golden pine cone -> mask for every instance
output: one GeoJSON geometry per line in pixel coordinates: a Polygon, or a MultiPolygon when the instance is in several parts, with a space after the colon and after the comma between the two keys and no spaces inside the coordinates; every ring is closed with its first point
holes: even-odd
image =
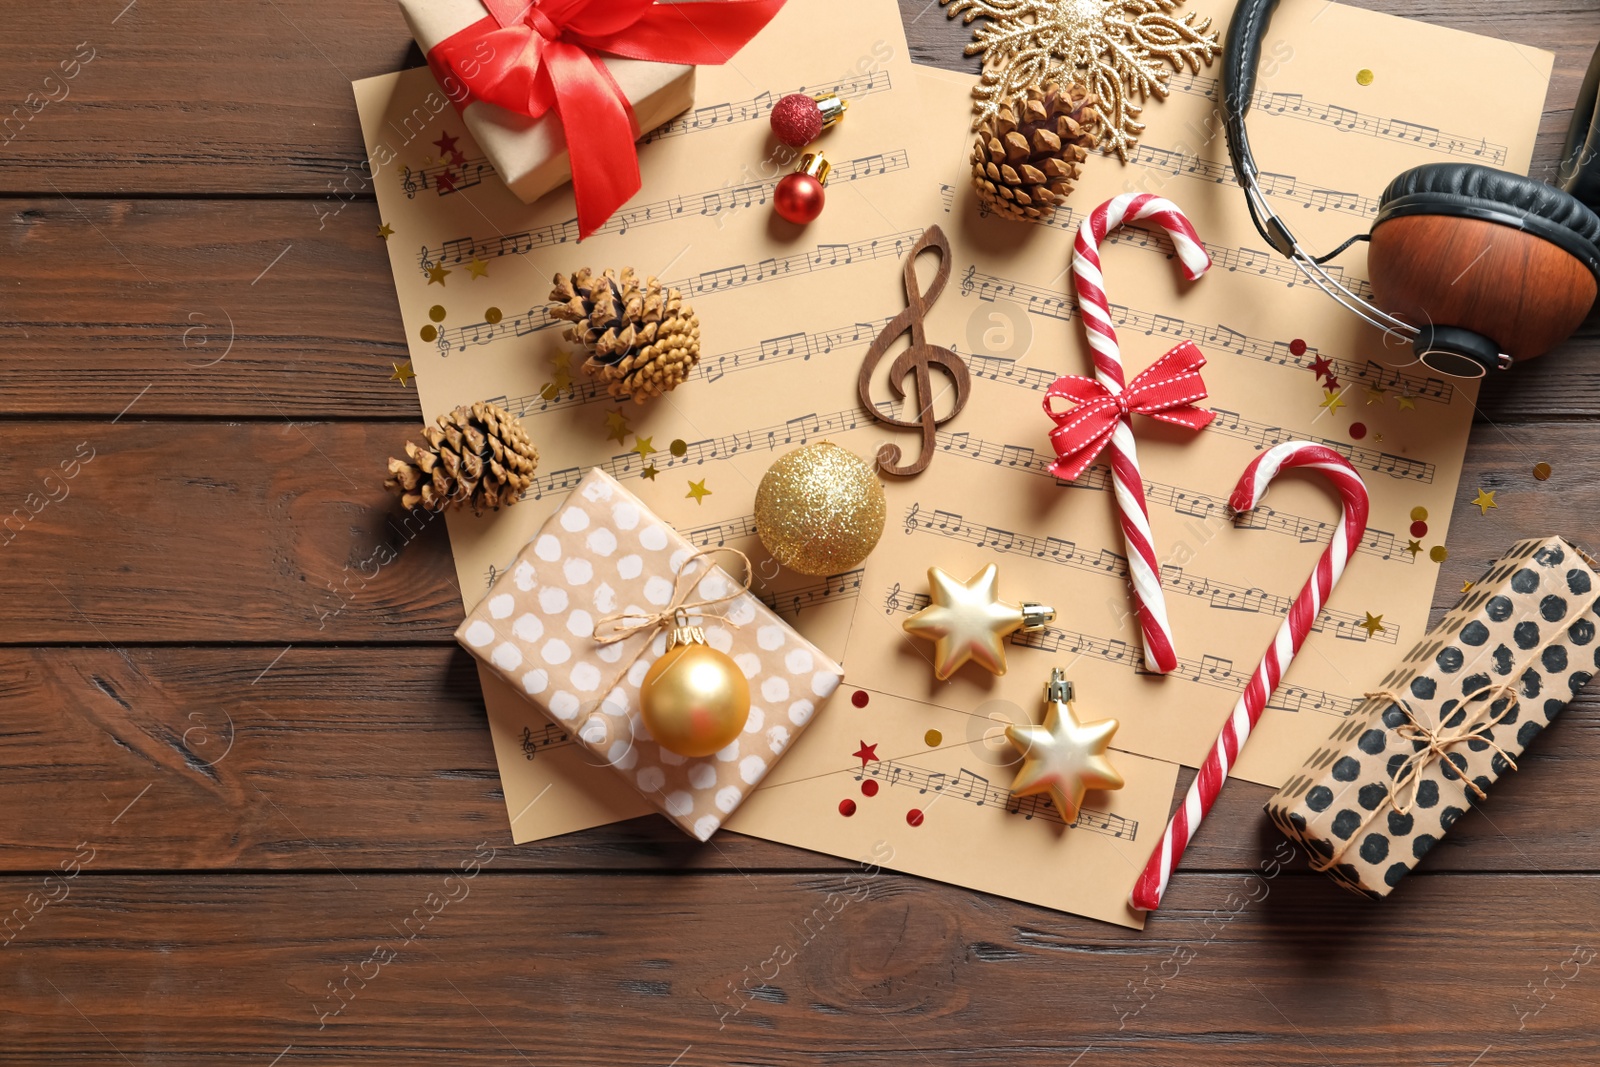
{"type": "Polygon", "coordinates": [[[565,330],[566,339],[580,346],[590,355],[583,368],[600,379],[612,397],[629,397],[641,404],[680,385],[698,361],[700,354],[698,318],[677,289],[667,289],[652,275],[641,286],[633,268],[624,268],[619,276],[610,268],[598,275],[584,267],[570,278],[557,273],[550,297],[553,317],[572,323],[565,330]]]}
{"type": "Polygon", "coordinates": [[[1009,99],[992,119],[985,120],[979,128],[972,155],[973,183],[981,203],[994,214],[1018,221],[1048,219],[1070,193],[1089,150],[1096,143],[1101,117],[1096,109],[1097,98],[1077,84],[1064,89],[1055,82],[1040,88],[1033,85],[1009,99]]]}
{"type": "Polygon", "coordinates": [[[478,402],[437,417],[435,426],[424,427],[425,447],[408,441],[405,448],[408,460],[389,458],[386,487],[396,491],[406,509],[420,507],[433,512],[470,505],[476,514],[515,503],[532,482],[539,455],[517,418],[491,402],[478,402]]]}

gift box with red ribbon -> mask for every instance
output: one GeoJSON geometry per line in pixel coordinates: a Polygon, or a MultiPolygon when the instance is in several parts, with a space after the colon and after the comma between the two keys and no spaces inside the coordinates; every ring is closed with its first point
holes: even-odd
{"type": "Polygon", "coordinates": [[[784,0],[701,0],[681,3],[629,0],[400,0],[401,9],[437,80],[505,184],[526,203],[572,180],[581,237],[592,233],[641,188],[636,140],[692,105],[695,66],[726,62],[780,10],[784,0]]]}

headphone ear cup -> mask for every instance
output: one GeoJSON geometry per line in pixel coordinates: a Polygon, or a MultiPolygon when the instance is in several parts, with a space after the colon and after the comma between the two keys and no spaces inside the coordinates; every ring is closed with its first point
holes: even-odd
{"type": "Polygon", "coordinates": [[[1600,218],[1565,192],[1527,178],[1471,164],[1432,164],[1403,173],[1385,190],[1370,238],[1368,265],[1375,301],[1381,308],[1420,327],[1444,328],[1428,332],[1443,341],[1464,331],[1485,340],[1446,349],[1475,361],[1485,342],[1519,361],[1537,357],[1567,338],[1586,316],[1596,297],[1600,258],[1600,218]]]}

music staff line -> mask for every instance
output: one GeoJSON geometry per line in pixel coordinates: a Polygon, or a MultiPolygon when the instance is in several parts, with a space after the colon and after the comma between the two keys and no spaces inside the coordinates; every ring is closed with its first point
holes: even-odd
{"type": "MultiPolygon", "coordinates": [[[[1050,652],[1091,657],[1128,667],[1134,674],[1161,677],[1145,669],[1139,649],[1119,639],[1097,637],[1049,625],[1042,630],[1013,634],[1007,639],[1010,644],[1050,652]]],[[[1237,693],[1243,690],[1250,676],[1250,670],[1236,671],[1231,659],[1206,655],[1197,660],[1181,657],[1176,668],[1168,676],[1237,693]]],[[[1342,718],[1353,712],[1361,701],[1286,683],[1281,684],[1267,706],[1292,713],[1314,711],[1342,718]]],[[[905,592],[897,584],[885,591],[884,608],[886,616],[898,613],[912,614],[929,605],[928,595],[905,592]]]]}
{"type": "MultiPolygon", "coordinates": [[[[913,230],[872,237],[856,242],[819,244],[813,250],[705,271],[684,278],[666,281],[664,285],[694,296],[703,296],[787,277],[820,272],[856,262],[888,258],[899,260],[920,235],[921,231],[913,230]]],[[[543,303],[517,316],[502,318],[498,324],[485,321],[441,330],[436,341],[442,357],[448,357],[451,351],[464,351],[467,347],[490,344],[502,336],[521,337],[559,324],[543,303]]]]}
{"type": "MultiPolygon", "coordinates": [[[[1258,179],[1264,193],[1268,196],[1299,204],[1306,209],[1316,209],[1319,213],[1331,210],[1367,217],[1375,215],[1378,209],[1378,199],[1356,193],[1303,185],[1296,175],[1277,172],[1259,172],[1258,179]]],[[[1156,147],[1140,143],[1130,155],[1129,161],[1146,169],[1179,177],[1186,176],[1219,184],[1238,185],[1232,165],[1224,161],[1207,160],[1181,151],[1156,147]]]]}
{"type": "Polygon", "coordinates": [[[1022,814],[1027,821],[1037,817],[1076,829],[1082,829],[1127,841],[1136,840],[1139,822],[1116,814],[1081,808],[1078,819],[1069,825],[1044,794],[1016,797],[1009,790],[993,785],[987,777],[962,767],[953,775],[892,759],[872,762],[863,767],[847,767],[836,773],[850,773],[857,782],[870,777],[891,787],[902,786],[916,789],[918,795],[933,794],[960,800],[978,807],[992,806],[1009,814],[1022,814]]]}
{"type": "MultiPolygon", "coordinates": [[[[1322,352],[1308,345],[1304,353],[1296,357],[1288,343],[1253,337],[1221,324],[1208,327],[1173,316],[1150,313],[1126,305],[1110,304],[1116,326],[1141,332],[1146,336],[1161,335],[1177,340],[1194,339],[1208,350],[1228,352],[1270,364],[1309,369],[1322,352]]],[[[1076,299],[1064,293],[979,271],[973,263],[960,281],[960,294],[991,302],[1003,299],[1021,304],[1028,313],[1070,322],[1077,313],[1076,299]]],[[[1455,387],[1440,378],[1408,375],[1370,359],[1360,365],[1345,359],[1328,359],[1338,378],[1361,381],[1376,387],[1400,389],[1413,398],[1446,404],[1453,402],[1455,387]]],[[[1056,376],[1043,369],[1012,370],[1008,381],[1041,391],[1047,389],[1056,376]]],[[[974,356],[968,361],[987,360],[996,366],[1016,362],[995,357],[974,356]]]]}
{"type": "MultiPolygon", "coordinates": [[[[761,340],[757,344],[725,353],[705,356],[688,373],[686,380],[717,381],[727,374],[790,360],[808,361],[834,352],[867,345],[893,317],[887,316],[875,322],[854,323],[829,330],[792,333],[761,340]]],[[[556,407],[586,404],[609,399],[603,385],[593,377],[583,376],[574,379],[566,389],[545,395],[545,391],[514,397],[501,396],[491,399],[520,418],[530,413],[538,414],[556,407]]]]}
{"type": "MultiPolygon", "coordinates": [[[[1413,144],[1437,153],[1503,165],[1506,158],[1506,146],[1489,142],[1484,138],[1471,138],[1401,119],[1380,117],[1338,105],[1309,100],[1299,93],[1273,92],[1258,88],[1252,96],[1251,106],[1265,113],[1329,125],[1339,130],[1361,134],[1383,140],[1413,144]]],[[[1169,81],[1172,88],[1215,100],[1219,99],[1220,86],[1216,78],[1184,72],[1169,81]]]]}
{"type": "MultiPolygon", "coordinates": [[[[915,502],[908,508],[902,527],[907,536],[919,531],[1002,553],[1022,555],[1048,563],[1127,581],[1127,557],[1105,548],[1080,550],[1074,541],[1053,537],[1042,537],[990,526],[968,523],[961,514],[939,509],[922,514],[920,504],[915,502]]],[[[1288,615],[1292,598],[1187,573],[1181,566],[1163,563],[1159,574],[1166,591],[1205,601],[1212,609],[1274,615],[1288,615]]],[[[1363,642],[1373,640],[1396,644],[1399,626],[1386,627],[1370,635],[1361,625],[1365,616],[1323,608],[1311,627],[1318,632],[1328,632],[1341,639],[1363,642]]]]}
{"type": "MultiPolygon", "coordinates": [[[[661,125],[641,139],[642,144],[708,129],[761,119],[769,115],[776,100],[787,94],[766,90],[749,99],[696,108],[661,125]]],[[[418,169],[414,174],[409,167],[404,168],[400,180],[407,197],[413,200],[418,193],[431,187],[441,196],[480,184],[484,173],[495,173],[487,156],[463,157],[462,163],[446,163],[418,169]],[[442,174],[448,176],[444,182],[438,181],[442,174]],[[459,168],[461,175],[457,178],[453,172],[459,168]],[[465,177],[470,169],[472,178],[465,177]]],[[[870,74],[816,89],[798,88],[794,92],[832,92],[851,100],[889,90],[891,86],[889,71],[876,71],[870,74]]]]}
{"type": "MultiPolygon", "coordinates": [[[[780,178],[728,187],[720,187],[645,203],[625,205],[595,232],[621,234],[637,227],[672,221],[685,215],[714,218],[726,212],[766,204],[780,178]]],[[[512,234],[486,238],[462,237],[444,241],[436,250],[423,245],[418,254],[420,271],[426,275],[435,265],[461,265],[476,259],[487,259],[522,254],[579,239],[576,218],[512,234]]],[[[829,185],[845,183],[909,169],[909,159],[905,149],[840,161],[829,173],[829,185]]]]}

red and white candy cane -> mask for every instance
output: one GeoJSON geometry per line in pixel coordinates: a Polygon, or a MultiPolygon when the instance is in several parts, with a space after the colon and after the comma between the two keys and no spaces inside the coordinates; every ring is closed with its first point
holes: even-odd
{"type": "MultiPolygon", "coordinates": [[[[1197,280],[1212,263],[1191,224],[1179,208],[1169,200],[1149,194],[1131,193],[1117,196],[1094,209],[1079,227],[1072,264],[1079,306],[1094,360],[1096,380],[1115,396],[1125,389],[1124,371],[1116,332],[1111,320],[1098,249],[1107,234],[1125,223],[1152,219],[1170,236],[1186,278],[1197,280]]],[[[1155,555],[1142,477],[1138,464],[1130,412],[1122,413],[1110,441],[1110,469],[1126,546],[1135,607],[1143,636],[1146,668],[1157,673],[1171,672],[1178,664],[1160,580],[1160,567],[1155,555]]]]}
{"type": "Polygon", "coordinates": [[[1294,601],[1273,642],[1251,678],[1188,791],[1182,806],[1175,813],[1130,895],[1135,909],[1149,911],[1158,908],[1172,873],[1191,838],[1221,790],[1230,769],[1291,662],[1305,640],[1353,551],[1360,547],[1370,510],[1367,487],[1350,463],[1329,447],[1295,440],[1271,447],[1248,466],[1229,501],[1229,508],[1240,514],[1256,508],[1279,470],[1298,467],[1318,470],[1330,479],[1342,499],[1342,518],[1316,569],[1294,601]]]}

